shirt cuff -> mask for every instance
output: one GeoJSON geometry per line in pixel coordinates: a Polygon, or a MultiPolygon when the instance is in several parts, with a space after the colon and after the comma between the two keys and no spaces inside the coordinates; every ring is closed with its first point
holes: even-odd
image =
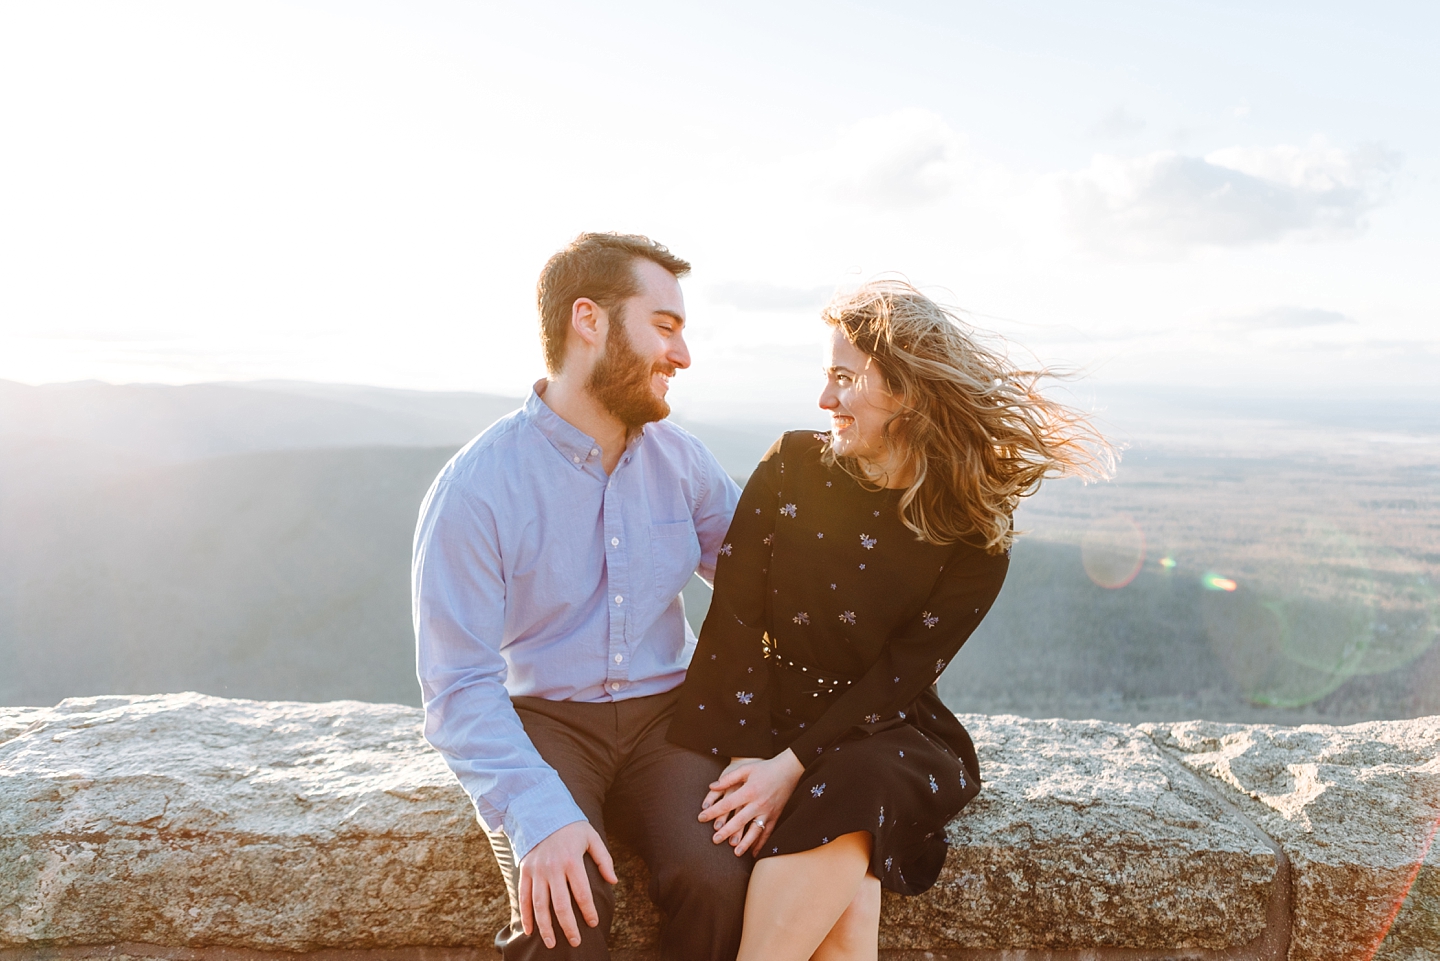
{"type": "Polygon", "coordinates": [[[559,829],[577,821],[589,821],[559,777],[555,775],[542,784],[534,787],[512,800],[504,814],[504,831],[510,842],[517,864],[538,844],[559,829]]]}

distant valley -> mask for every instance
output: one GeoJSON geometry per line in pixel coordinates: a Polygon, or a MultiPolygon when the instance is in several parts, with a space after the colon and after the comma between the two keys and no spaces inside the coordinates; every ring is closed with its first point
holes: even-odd
{"type": "MultiPolygon", "coordinates": [[[[0,382],[0,703],[47,704],[69,695],[193,689],[236,697],[418,702],[408,600],[408,563],[416,510],[434,474],[462,443],[519,403],[515,398],[286,383],[149,387],[90,384],[34,388],[0,382]]],[[[1376,440],[1367,422],[1277,425],[1233,412],[1168,423],[1129,418],[1133,446],[1115,483],[1084,488],[1070,482],[1052,485],[1023,508],[1010,579],[994,611],[941,679],[941,692],[955,709],[1048,716],[1330,720],[1440,713],[1440,649],[1433,587],[1440,572],[1440,468],[1429,409],[1416,408],[1401,428],[1412,441],[1376,440]],[[1099,551],[1128,549],[1109,532],[1118,517],[1144,533],[1143,558],[1124,587],[1100,588],[1086,572],[1099,551]],[[1339,578],[1329,592],[1356,625],[1334,642],[1312,623],[1325,602],[1285,586],[1316,573],[1339,578]],[[1206,441],[1205,430],[1232,437],[1249,430],[1246,449],[1206,441]],[[1206,573],[1240,579],[1230,594],[1206,586],[1206,573]]],[[[742,481],[782,425],[689,425],[742,481]]],[[[686,591],[687,613],[698,626],[709,598],[698,579],[686,591]]]]}

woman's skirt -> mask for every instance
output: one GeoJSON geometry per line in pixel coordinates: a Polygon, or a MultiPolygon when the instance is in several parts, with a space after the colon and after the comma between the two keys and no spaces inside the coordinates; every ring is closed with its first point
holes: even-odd
{"type": "MultiPolygon", "coordinates": [[[[921,893],[935,884],[948,850],[944,826],[981,790],[972,743],[952,713],[945,710],[932,690],[912,704],[905,717],[855,728],[810,762],[765,846],[756,857],[778,856],[818,848],[845,834],[867,830],[873,837],[870,870],[887,890],[908,895],[921,893]]],[[[773,718],[778,734],[795,731],[798,721],[793,715],[773,718]]]]}

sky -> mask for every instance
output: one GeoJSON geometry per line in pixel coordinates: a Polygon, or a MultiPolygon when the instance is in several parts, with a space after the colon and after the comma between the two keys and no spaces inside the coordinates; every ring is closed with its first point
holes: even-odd
{"type": "Polygon", "coordinates": [[[1017,358],[1076,369],[1093,387],[1189,387],[1313,396],[1416,394],[1440,381],[1440,281],[1440,7],[1421,3],[583,3],[304,2],[0,4],[0,377],[32,384],[94,379],[118,383],[288,379],[517,394],[542,375],[533,286],[545,259],[583,229],[645,232],[695,264],[684,286],[694,366],[674,379],[676,411],[700,420],[773,420],[810,411],[819,386],[819,309],[829,296],[876,275],[902,275],[1010,342],[1017,358]]]}

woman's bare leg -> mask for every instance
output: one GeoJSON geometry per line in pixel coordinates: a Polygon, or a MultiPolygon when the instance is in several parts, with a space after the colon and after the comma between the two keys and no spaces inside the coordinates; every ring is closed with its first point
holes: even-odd
{"type": "Polygon", "coordinates": [[[872,842],[871,833],[862,831],[844,835],[818,848],[794,854],[765,858],[756,863],[748,888],[741,945],[737,961],[808,961],[858,896],[866,878],[872,842]]]}
{"type": "Polygon", "coordinates": [[[812,956],[812,961],[878,961],[878,928],[881,904],[881,885],[879,879],[867,872],[855,897],[812,956]]]}

